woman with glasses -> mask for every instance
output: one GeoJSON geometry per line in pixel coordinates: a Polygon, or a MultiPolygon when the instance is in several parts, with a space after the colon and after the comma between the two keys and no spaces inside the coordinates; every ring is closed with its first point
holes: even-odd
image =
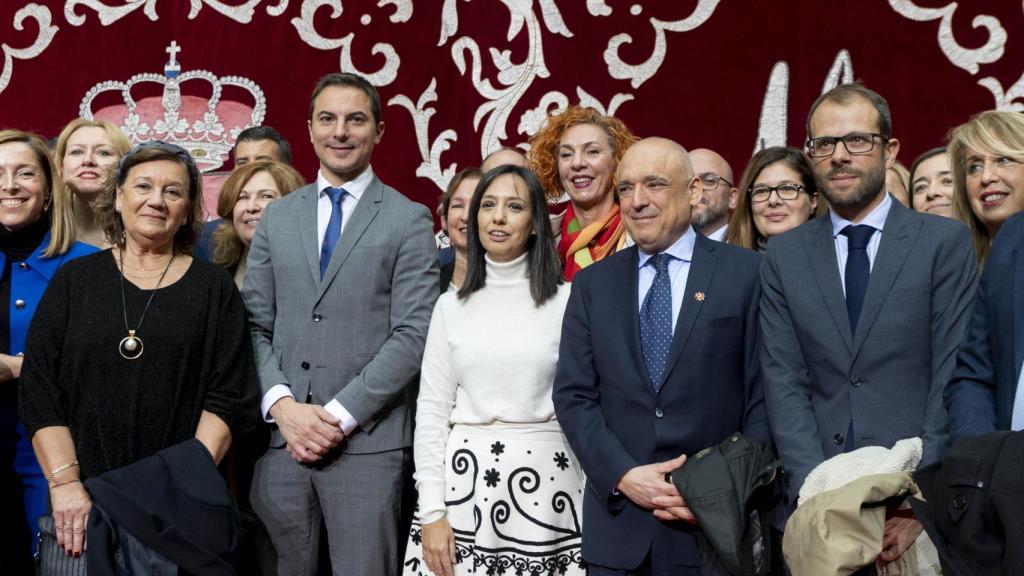
{"type": "Polygon", "coordinates": [[[726,242],[762,252],[769,238],[792,229],[825,211],[825,204],[819,197],[811,168],[803,152],[793,147],[771,147],[763,150],[754,155],[746,168],[739,185],[743,197],[738,204],[731,221],[726,242]]]}
{"type": "Polygon", "coordinates": [[[948,152],[953,175],[955,213],[968,225],[980,265],[984,264],[991,244],[1003,222],[1024,208],[1024,116],[1017,112],[987,111],[974,116],[966,123],[954,129],[949,136],[948,152]]]}
{"type": "Polygon", "coordinates": [[[565,279],[570,280],[577,271],[623,248],[627,238],[614,191],[614,176],[618,163],[625,151],[637,139],[620,120],[581,106],[571,106],[564,111],[549,117],[545,125],[530,141],[529,165],[543,185],[551,202],[561,203],[551,207],[566,208],[552,220],[560,217],[560,235],[557,248],[563,262],[565,279]]]}
{"type": "Polygon", "coordinates": [[[911,193],[911,202],[910,207],[916,211],[929,213],[945,217],[956,218],[953,199],[954,195],[954,183],[946,147],[937,147],[923,153],[913,163],[910,171],[911,193]]]}

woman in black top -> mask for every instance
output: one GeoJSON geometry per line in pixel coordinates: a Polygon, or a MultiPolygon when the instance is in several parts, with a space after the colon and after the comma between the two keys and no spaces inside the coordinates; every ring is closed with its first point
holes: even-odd
{"type": "Polygon", "coordinates": [[[81,554],[91,501],[80,481],[134,462],[192,437],[199,439],[219,463],[233,438],[255,424],[258,390],[243,303],[230,277],[220,268],[189,256],[202,227],[202,195],[200,175],[188,153],[182,148],[157,141],[136,146],[122,160],[96,207],[99,220],[114,248],[66,264],[50,283],[29,333],[19,392],[20,412],[50,487],[53,512],[59,542],[69,554],[81,554]]]}

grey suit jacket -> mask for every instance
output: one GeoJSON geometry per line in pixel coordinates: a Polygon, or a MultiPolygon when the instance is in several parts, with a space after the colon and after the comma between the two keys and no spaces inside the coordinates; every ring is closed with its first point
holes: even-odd
{"type": "MultiPolygon", "coordinates": [[[[409,200],[374,177],[347,221],[322,281],[320,277],[317,235],[317,189],[309,184],[265,208],[251,246],[243,288],[263,394],[277,384],[289,385],[296,400],[323,405],[336,398],[360,424],[344,445],[349,453],[372,453],[410,446],[413,398],[410,386],[418,374],[433,305],[437,297],[438,268],[429,209],[409,200]]],[[[271,446],[281,446],[285,441],[275,428],[271,446]]]]}
{"type": "Polygon", "coordinates": [[[761,269],[761,359],[767,407],[773,433],[788,479],[788,493],[794,501],[808,473],[819,463],[844,451],[852,421],[853,447],[876,446],[890,447],[899,439],[922,436],[924,446],[923,465],[937,460],[945,449],[948,433],[942,393],[955,365],[956,351],[965,330],[977,282],[977,264],[968,233],[959,221],[912,212],[894,201],[887,218],[869,281],[856,333],[851,332],[829,216],[820,217],[770,240],[761,269]]]}

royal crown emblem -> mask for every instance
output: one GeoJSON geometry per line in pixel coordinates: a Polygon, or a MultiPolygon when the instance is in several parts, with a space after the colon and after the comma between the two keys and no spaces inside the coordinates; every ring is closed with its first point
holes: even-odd
{"type": "Polygon", "coordinates": [[[118,125],[134,144],[155,140],[161,140],[181,146],[190,152],[201,171],[208,172],[220,168],[226,160],[240,132],[249,127],[260,125],[266,113],[266,100],[261,88],[252,80],[238,76],[219,77],[207,70],[195,70],[182,73],[177,57],[182,48],[174,40],[166,50],[170,56],[162,74],[148,73],[137,74],[125,81],[104,81],[94,86],[87,92],[80,105],[79,114],[83,118],[105,120],[118,125]],[[94,111],[94,101],[105,92],[120,92],[123,103],[106,105],[94,111]],[[190,88],[203,83],[209,96],[182,94],[182,87],[187,83],[190,88]],[[146,95],[158,85],[162,85],[162,95],[146,95]]]}

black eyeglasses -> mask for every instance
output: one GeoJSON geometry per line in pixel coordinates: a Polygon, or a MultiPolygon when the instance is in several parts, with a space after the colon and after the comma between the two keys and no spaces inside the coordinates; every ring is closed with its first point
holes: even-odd
{"type": "Polygon", "coordinates": [[[811,139],[806,142],[807,153],[813,158],[825,158],[830,157],[836,152],[838,142],[842,142],[848,153],[852,155],[862,155],[871,152],[875,145],[875,138],[887,140],[888,136],[879,133],[859,132],[853,132],[841,137],[828,136],[811,139]]]}
{"type": "Polygon", "coordinates": [[[713,173],[706,173],[698,176],[702,183],[703,190],[712,190],[716,188],[720,181],[725,183],[729,188],[733,188],[733,184],[723,177],[713,173]]]}
{"type": "Polygon", "coordinates": [[[768,201],[773,191],[776,192],[780,199],[788,201],[795,200],[805,188],[803,185],[791,183],[785,183],[777,186],[766,186],[764,185],[753,187],[748,191],[751,197],[751,201],[756,203],[768,201]]]}

